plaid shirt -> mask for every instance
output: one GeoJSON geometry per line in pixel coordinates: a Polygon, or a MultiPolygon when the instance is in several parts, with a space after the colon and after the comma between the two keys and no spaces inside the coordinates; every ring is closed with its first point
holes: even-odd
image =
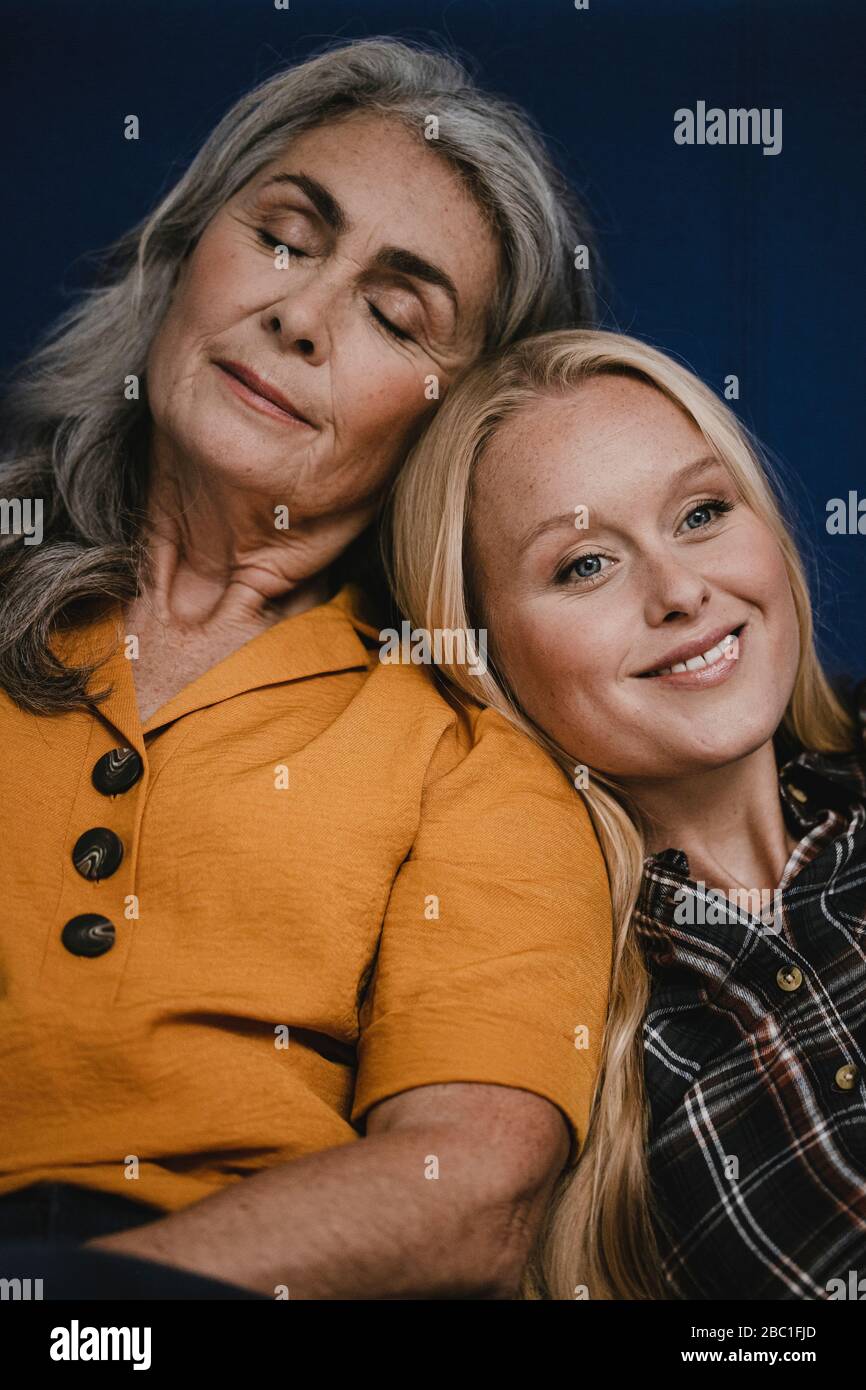
{"type": "Polygon", "coordinates": [[[786,824],[799,841],[786,866],[775,901],[760,915],[757,902],[732,904],[690,879],[687,856],[675,848],[646,858],[635,924],[651,976],[651,997],[644,1025],[645,1074],[650,1111],[649,1164],[664,1275],[672,1298],[773,1300],[866,1297],[866,680],[853,695],[864,752],[824,756],[807,750],[785,760],[778,753],[780,795],[786,824]]]}

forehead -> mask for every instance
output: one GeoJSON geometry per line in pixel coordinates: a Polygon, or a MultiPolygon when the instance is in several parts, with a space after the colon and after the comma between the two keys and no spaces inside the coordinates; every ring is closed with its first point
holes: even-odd
{"type": "Polygon", "coordinates": [[[311,153],[325,151],[338,157],[341,150],[352,151],[367,150],[380,154],[383,148],[417,154],[420,149],[430,148],[420,132],[415,132],[408,123],[394,115],[361,110],[340,114],[304,129],[289,139],[280,154],[271,161],[272,166],[293,157],[299,151],[311,153]]]}
{"type": "Polygon", "coordinates": [[[541,397],[504,423],[488,448],[478,470],[478,490],[522,500],[524,506],[542,506],[565,489],[581,492],[574,502],[602,501],[647,484],[660,484],[679,465],[707,449],[699,429],[680,407],[652,385],[630,377],[612,374],[593,377],[566,394],[541,397]]]}
{"type": "Polygon", "coordinates": [[[245,200],[264,188],[263,196],[297,198],[303,207],[305,196],[288,184],[265,184],[278,173],[306,173],[327,187],[360,234],[371,233],[388,242],[403,245],[448,264],[449,273],[463,273],[469,283],[483,270],[492,271],[498,254],[498,239],[461,173],[428,141],[394,117],[368,112],[356,112],[300,133],[235,195],[245,200]]]}

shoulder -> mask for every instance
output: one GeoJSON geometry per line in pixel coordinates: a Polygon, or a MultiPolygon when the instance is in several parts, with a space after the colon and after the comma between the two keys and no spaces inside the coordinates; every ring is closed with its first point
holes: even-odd
{"type": "Polygon", "coordinates": [[[494,709],[468,704],[462,708],[451,708],[426,769],[422,792],[421,837],[428,841],[442,826],[452,843],[466,837],[458,853],[473,858],[484,853],[495,854],[507,874],[519,866],[534,865],[534,872],[562,880],[578,873],[605,895],[608,891],[606,870],[587,805],[562,768],[531,737],[494,709]]]}
{"type": "Polygon", "coordinates": [[[566,776],[537,742],[498,711],[477,703],[449,686],[439,675],[435,667],[405,663],[380,664],[373,659],[367,684],[371,698],[392,718],[399,716],[436,735],[436,750],[429,769],[431,781],[470,761],[475,769],[486,763],[495,764],[504,776],[510,771],[538,776],[551,786],[562,787],[574,798],[573,789],[566,776]]]}
{"type": "Polygon", "coordinates": [[[370,737],[385,763],[397,758],[401,765],[400,781],[408,775],[419,798],[420,834],[430,847],[440,827],[453,855],[462,833],[467,855],[497,840],[520,852],[546,858],[548,864],[573,870],[575,849],[583,861],[592,861],[600,879],[607,876],[586,803],[564,771],[534,739],[499,712],[479,704],[449,686],[432,662],[420,660],[411,645],[400,641],[381,646],[384,629],[369,621],[359,622],[359,596],[353,592],[343,600],[367,651],[368,671],[354,701],[370,737]]]}
{"type": "Polygon", "coordinates": [[[480,775],[484,769],[496,770],[501,788],[506,784],[542,787],[572,808],[583,803],[566,774],[538,742],[496,710],[477,703],[450,688],[431,667],[406,663],[380,664],[373,661],[367,682],[368,694],[394,729],[394,721],[412,724],[428,747],[433,739],[426,780],[430,784],[452,774],[480,775]]]}

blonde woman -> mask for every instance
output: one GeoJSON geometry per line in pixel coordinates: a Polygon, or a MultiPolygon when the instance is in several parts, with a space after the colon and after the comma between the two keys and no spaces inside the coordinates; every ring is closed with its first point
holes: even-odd
{"type": "Polygon", "coordinates": [[[586,330],[540,334],[475,367],[451,395],[397,480],[389,509],[392,582],[407,617],[424,628],[487,630],[487,669],[447,665],[443,673],[465,697],[495,708],[538,738],[574,781],[595,823],[610,874],[615,928],[611,1002],[589,1133],[577,1164],[563,1175],[527,1285],[557,1297],[811,1299],[845,1297],[850,1271],[866,1267],[866,859],[863,686],[834,693],[815,653],[808,589],[778,484],[732,413],[681,365],[633,338],[586,330]]]}

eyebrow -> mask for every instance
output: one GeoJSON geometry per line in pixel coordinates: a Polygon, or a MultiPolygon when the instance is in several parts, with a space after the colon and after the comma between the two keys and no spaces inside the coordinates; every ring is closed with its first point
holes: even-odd
{"type": "MultiPolygon", "coordinates": [[[[389,245],[380,249],[374,263],[377,267],[401,273],[429,284],[442,290],[449,296],[456,314],[460,311],[459,295],[453,280],[444,270],[417,253],[404,248],[389,245]]],[[[275,184],[290,184],[297,187],[307,196],[326,225],[339,234],[351,231],[353,224],[336,198],[320,181],[302,173],[295,174],[283,172],[272,176],[261,186],[263,190],[275,184]]]]}
{"type": "MultiPolygon", "coordinates": [[[[666,491],[666,497],[692,475],[697,475],[707,471],[714,466],[724,467],[724,463],[718,455],[711,454],[703,456],[684,465],[671,476],[666,491]]],[[[526,549],[541,537],[551,531],[567,527],[574,529],[575,511],[558,514],[537,524],[528,531],[520,542],[521,548],[526,549]]],[[[580,528],[584,535],[597,529],[590,523],[589,527],[580,528]]]]}

